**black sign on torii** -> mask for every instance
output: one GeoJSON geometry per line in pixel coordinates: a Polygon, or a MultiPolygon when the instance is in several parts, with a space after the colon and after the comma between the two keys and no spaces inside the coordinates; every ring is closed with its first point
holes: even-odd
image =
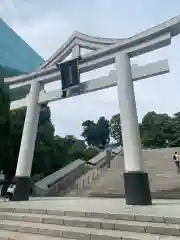
{"type": "Polygon", "coordinates": [[[80,58],[79,56],[78,58],[65,62],[61,63],[57,63],[56,65],[59,70],[60,70],[61,74],[62,94],[63,92],[62,97],[66,98],[67,89],[77,85],[79,85],[80,81],[80,73],[78,69],[78,65],[80,58]]]}

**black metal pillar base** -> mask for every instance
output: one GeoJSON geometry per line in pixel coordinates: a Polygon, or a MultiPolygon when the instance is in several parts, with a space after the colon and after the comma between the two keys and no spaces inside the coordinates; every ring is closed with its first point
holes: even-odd
{"type": "Polygon", "coordinates": [[[16,186],[12,199],[12,201],[28,201],[29,199],[30,189],[31,185],[30,178],[28,177],[15,177],[15,182],[16,186]]]}
{"type": "Polygon", "coordinates": [[[152,205],[152,202],[150,188],[149,183],[148,174],[144,172],[125,172],[124,175],[124,182],[125,194],[126,204],[129,205],[152,205]]]}

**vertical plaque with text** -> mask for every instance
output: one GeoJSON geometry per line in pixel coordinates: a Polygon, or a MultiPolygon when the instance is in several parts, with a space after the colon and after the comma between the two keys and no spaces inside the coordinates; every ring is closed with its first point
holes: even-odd
{"type": "Polygon", "coordinates": [[[78,85],[80,82],[80,76],[79,72],[78,67],[79,58],[58,64],[57,65],[61,73],[61,79],[62,87],[63,97],[66,97],[66,90],[71,87],[74,86],[78,85]]]}

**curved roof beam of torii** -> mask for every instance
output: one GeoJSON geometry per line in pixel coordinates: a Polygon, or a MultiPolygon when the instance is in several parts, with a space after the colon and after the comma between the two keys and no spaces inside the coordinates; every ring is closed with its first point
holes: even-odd
{"type": "MultiPolygon", "coordinates": [[[[117,51],[121,51],[127,48],[131,49],[131,52],[135,47],[135,52],[131,53],[132,56],[136,56],[146,52],[151,51],[166,45],[170,44],[170,42],[166,42],[166,36],[168,33],[170,38],[180,34],[180,15],[177,16],[167,21],[131,37],[123,40],[123,41],[119,43],[119,42],[95,51],[89,53],[82,56],[81,64],[83,69],[83,65],[92,65],[95,70],[95,68],[91,62],[93,61],[96,62],[103,62],[103,58],[110,58],[114,57],[114,56],[117,51]],[[146,48],[146,50],[142,49],[140,53],[137,51],[139,47],[141,48],[141,46],[138,45],[140,45],[147,41],[152,41],[158,38],[162,38],[162,43],[163,43],[160,47],[156,45],[151,48],[146,48]],[[164,35],[165,39],[164,44],[163,42],[163,37],[164,35]],[[112,56],[108,55],[111,54],[112,56]],[[95,59],[96,61],[93,60],[95,59]]],[[[49,74],[55,74],[57,71],[56,65],[52,65],[47,68],[41,69],[38,70],[29,74],[13,77],[7,78],[5,79],[5,83],[10,84],[15,84],[19,82],[24,82],[29,81],[36,78],[40,78],[42,79],[49,74]]],[[[93,67],[89,67],[90,70],[93,67]]]]}
{"type": "Polygon", "coordinates": [[[123,42],[125,39],[108,38],[104,38],[93,36],[88,35],[75,31],[61,47],[46,61],[42,64],[40,68],[42,69],[52,65],[53,64],[58,61],[60,62],[69,55],[72,49],[75,45],[79,45],[80,47],[85,48],[91,50],[96,50],[112,44],[123,42]]]}

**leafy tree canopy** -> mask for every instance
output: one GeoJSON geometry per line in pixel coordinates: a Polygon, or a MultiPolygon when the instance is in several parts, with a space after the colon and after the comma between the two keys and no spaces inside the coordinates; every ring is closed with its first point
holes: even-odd
{"type": "Polygon", "coordinates": [[[110,137],[110,125],[108,120],[104,117],[100,117],[98,121],[96,123],[93,121],[88,120],[84,122],[83,121],[82,127],[83,125],[83,131],[82,135],[89,146],[92,146],[100,148],[105,148],[105,146],[109,143],[110,137]]]}

